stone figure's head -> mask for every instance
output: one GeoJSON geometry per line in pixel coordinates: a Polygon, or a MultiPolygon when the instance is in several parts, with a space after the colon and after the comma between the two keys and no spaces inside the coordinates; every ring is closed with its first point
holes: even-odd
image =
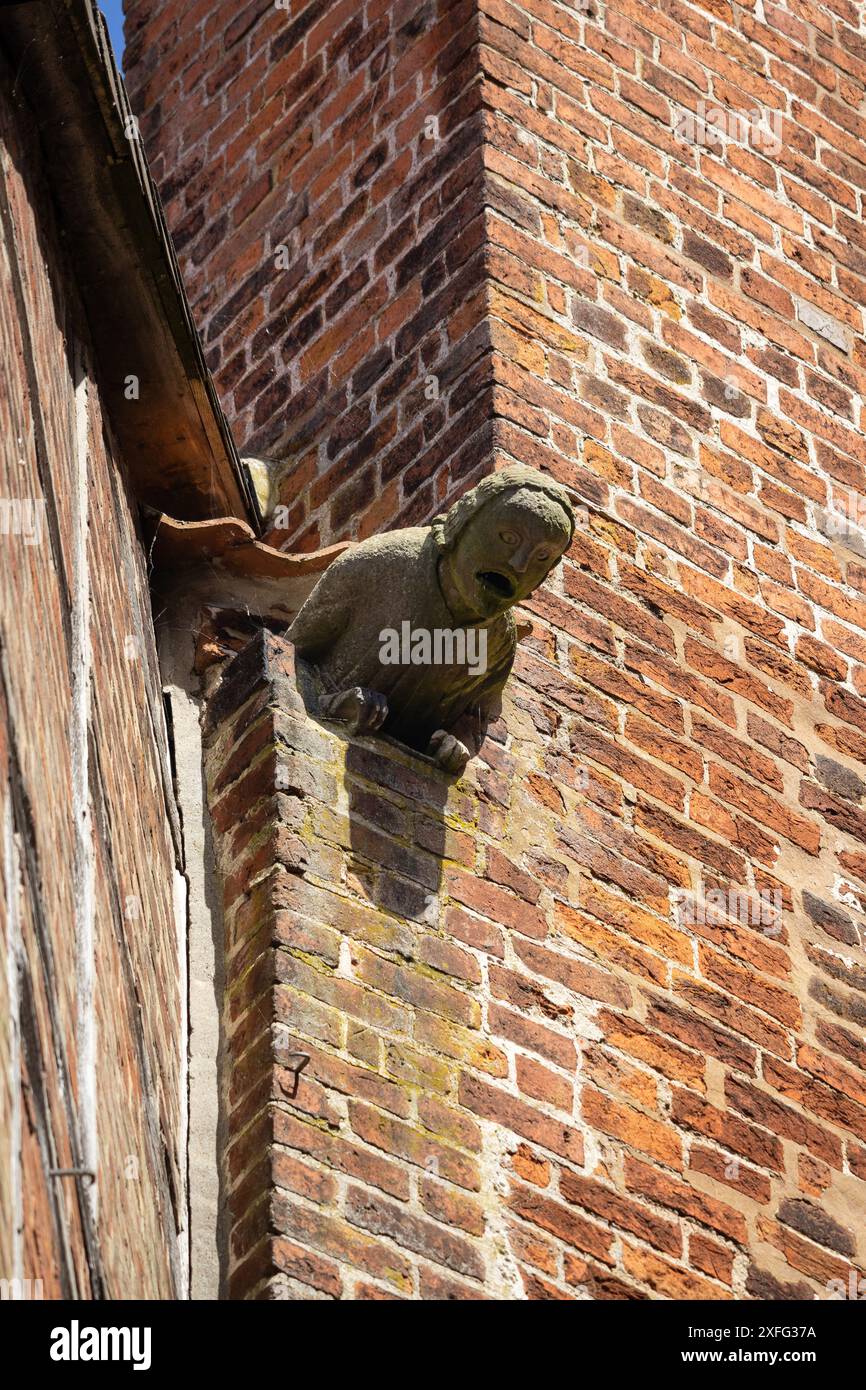
{"type": "Polygon", "coordinates": [[[524,465],[514,465],[488,476],[433,523],[433,533],[442,555],[448,591],[453,592],[472,621],[486,621],[528,597],[559,561],[571,541],[576,521],[566,490],[546,475],[524,465]]]}

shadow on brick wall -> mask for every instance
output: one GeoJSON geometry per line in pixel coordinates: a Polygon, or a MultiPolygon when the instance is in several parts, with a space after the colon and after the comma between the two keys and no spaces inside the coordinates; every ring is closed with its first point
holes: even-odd
{"type": "MultiPolygon", "coordinates": [[[[339,724],[324,723],[318,719],[316,689],[309,666],[297,659],[295,680],[309,718],[320,724],[342,746],[348,822],[345,864],[349,890],[387,916],[420,925],[436,926],[446,838],[444,812],[450,782],[430,758],[385,735],[350,737],[339,724]]],[[[334,838],[341,840],[339,825],[333,827],[334,838]]],[[[412,929],[407,927],[407,953],[412,929]]]]}

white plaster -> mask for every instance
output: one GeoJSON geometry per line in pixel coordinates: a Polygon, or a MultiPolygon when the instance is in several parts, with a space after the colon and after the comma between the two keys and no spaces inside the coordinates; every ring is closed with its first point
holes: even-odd
{"type": "MultiPolygon", "coordinates": [[[[189,1130],[188,1080],[189,1074],[189,1007],[188,916],[189,908],[187,879],[176,868],[174,872],[173,899],[179,978],[180,1028],[179,1044],[180,1130],[178,1137],[179,1164],[184,1188],[188,1188],[189,1175],[186,1160],[188,1152],[189,1130]]],[[[190,1296],[189,1192],[183,1190],[179,1196],[178,1265],[180,1280],[179,1294],[183,1299],[190,1296]]]]}
{"type": "Polygon", "coordinates": [[[182,998],[184,1002],[182,1069],[182,1161],[186,1158],[187,1218],[179,1239],[181,1261],[185,1267],[185,1295],[195,1300],[219,1298],[221,1291],[221,1248],[223,1221],[220,1164],[225,1139],[221,1129],[219,1075],[222,981],[222,915],[218,889],[214,878],[208,814],[204,801],[200,720],[193,663],[192,623],[185,623],[186,613],[174,612],[171,628],[159,631],[160,660],[165,693],[170,703],[174,736],[175,784],[182,829],[185,875],[177,875],[175,897],[182,998]]]}
{"type": "Polygon", "coordinates": [[[92,811],[89,790],[89,733],[92,654],[90,573],[87,549],[89,525],[88,474],[89,435],[88,418],[88,382],[82,348],[76,344],[74,402],[75,432],[75,487],[72,497],[72,596],[71,608],[72,682],[70,746],[72,805],[75,834],[74,895],[78,1117],[82,1166],[97,1174],[95,1181],[82,1181],[83,1198],[88,1207],[95,1232],[98,1218],[97,1032],[95,1001],[95,864],[92,811]]]}
{"type": "Polygon", "coordinates": [[[9,1165],[12,1266],[7,1277],[17,1280],[23,1279],[24,1259],[24,1221],[22,1175],[22,1112],[21,1043],[19,973],[22,954],[21,924],[19,906],[20,873],[11,795],[7,794],[4,822],[4,869],[6,919],[7,975],[10,1110],[9,1139],[9,1165]]]}

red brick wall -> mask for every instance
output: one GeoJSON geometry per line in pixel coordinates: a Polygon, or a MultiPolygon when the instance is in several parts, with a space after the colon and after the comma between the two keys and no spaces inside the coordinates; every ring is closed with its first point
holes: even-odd
{"type": "Polygon", "coordinates": [[[863,1270],[864,1107],[856,1022],[857,970],[789,912],[760,926],[680,921],[668,911],[672,885],[690,881],[690,859],[707,860],[706,883],[728,882],[713,866],[729,864],[736,883],[738,851],[686,826],[666,848],[639,830],[681,824],[663,810],[676,779],[660,772],[640,799],[606,773],[550,751],[549,731],[557,709],[536,693],[539,667],[527,661],[506,702],[504,727],[456,789],[427,764],[380,740],[344,741],[309,719],[296,693],[291,645],[264,632],[228,664],[208,714],[206,768],[226,923],[227,1150],[223,1158],[230,1219],[228,1289],[230,1297],[599,1298],[828,1297],[828,1282],[863,1270]]]}
{"type": "Polygon", "coordinates": [[[480,94],[477,79],[477,20],[471,0],[454,3],[314,3],[277,9],[270,0],[255,0],[239,12],[234,0],[193,7],[128,4],[125,72],[161,189],[210,365],[241,452],[279,456],[288,466],[289,527],[278,537],[311,548],[347,533],[371,533],[399,515],[406,523],[426,517],[453,477],[463,479],[484,453],[489,408],[478,402],[489,394],[482,309],[480,94]]]}
{"type": "MultiPolygon", "coordinates": [[[[854,6],[778,6],[612,5],[480,0],[459,34],[478,37],[462,60],[483,123],[468,119],[486,173],[440,206],[474,229],[483,208],[478,338],[493,380],[479,392],[474,366],[449,383],[449,409],[465,392],[488,452],[466,458],[467,470],[515,457],[547,469],[572,489],[584,520],[565,565],[535,601],[506,710],[507,735],[448,797],[455,838],[441,865],[433,918],[419,922],[417,893],[390,884],[417,879],[419,844],[382,810],[357,812],[371,832],[356,849],[337,820],[317,819],[315,786],[298,799],[315,832],[305,877],[340,900],[312,899],[284,945],[298,959],[293,1036],[314,1018],[316,1088],[274,1104],[286,1117],[271,1229],[293,1243],[290,1277],[320,1291],[364,1298],[388,1284],[351,1243],[371,1235],[412,1266],[398,1292],[432,1297],[422,1266],[483,1291],[541,1297],[827,1294],[827,1281],[864,1266],[866,906],[866,593],[861,416],[864,280],[862,98],[866,56],[854,6]],[[369,1197],[377,1182],[342,1167],[341,1148],[306,1151],[297,1125],[316,1103],[313,1129],[398,1164],[389,1198],[369,1197]],[[426,1145],[439,1141],[440,1105],[480,1186],[438,1173],[446,1198],[426,1195],[426,1145]],[[381,1010],[368,1053],[347,1066],[346,1001],[370,993],[381,1010]],[[734,911],[739,892],[781,894],[782,920],[713,920],[711,892],[734,911]],[[449,1264],[418,1244],[460,1229],[485,1266],[449,1264]],[[417,1050],[398,1103],[387,1048],[393,1036],[417,1050]],[[720,144],[688,120],[720,110],[727,134],[720,144]],[[746,143],[731,114],[758,109],[764,124],[746,143]],[[385,916],[363,939],[366,901],[385,916]],[[419,1009],[436,1020],[418,1039],[419,1009]]],[[[356,6],[353,54],[382,32],[383,70],[355,93],[346,55],[321,73],[345,111],[365,98],[378,111],[338,177],[332,143],[315,139],[330,202],[296,146],[321,97],[288,85],[262,46],[294,24],[287,61],[309,66],[338,6],[295,5],[288,15],[202,10],[198,26],[172,5],[131,4],[128,67],[204,327],[229,409],[235,390],[221,338],[283,403],[262,432],[234,407],[242,442],[268,448],[293,434],[295,406],[315,422],[286,494],[305,542],[395,525],[414,491],[416,514],[430,515],[429,469],[440,496],[460,485],[442,428],[440,453],[416,437],[419,373],[398,397],[397,435],[370,436],[371,415],[351,384],[343,413],[318,415],[300,374],[315,339],[293,342],[280,362],[256,335],[272,310],[264,224],[219,222],[267,166],[275,206],[311,193],[293,243],[303,296],[285,330],[306,333],[332,223],[352,207],[351,172],[374,148],[400,86],[402,6],[356,6]],[[218,326],[229,292],[186,234],[199,218],[199,247],[213,234],[233,287],[259,273],[232,328],[218,326]],[[217,106],[234,131],[240,173],[224,169],[217,106]],[[385,470],[397,437],[405,450],[401,482],[385,470]],[[259,120],[275,145],[263,166],[259,120]]],[[[364,330],[375,312],[405,324],[404,302],[422,289],[432,246],[419,267],[361,320],[339,314],[329,372],[347,352],[363,386],[380,344],[364,330]]],[[[365,791],[410,814],[385,763],[369,762],[365,791]]],[[[446,6],[426,5],[411,45],[433,44],[446,6]]],[[[458,309],[433,295],[438,331],[456,340],[464,328],[458,309]]],[[[361,231],[347,230],[340,274],[370,260],[361,231]]],[[[419,158],[418,132],[388,146],[387,172],[419,158]]]]}
{"type": "Polygon", "coordinates": [[[0,354],[7,377],[0,398],[0,510],[0,820],[3,848],[0,864],[0,1280],[30,1279],[30,1292],[48,1297],[172,1297],[184,1286],[177,1231],[186,1222],[183,1132],[185,1029],[173,890],[178,850],[158,671],[154,652],[147,579],[134,499],[128,490],[91,366],[79,391],[77,431],[75,347],[89,351],[86,324],[52,219],[35,131],[37,117],[9,99],[14,75],[0,66],[0,354]],[[88,983],[80,968],[88,923],[92,924],[95,980],[84,1014],[96,1024],[93,1073],[78,1050],[79,1007],[88,983]],[[82,1178],[50,1176],[49,1170],[87,1166],[96,1162],[96,1188],[82,1178]],[[85,698],[90,705],[82,740],[78,723],[85,698]],[[78,496],[86,461],[86,496],[78,496]]]}

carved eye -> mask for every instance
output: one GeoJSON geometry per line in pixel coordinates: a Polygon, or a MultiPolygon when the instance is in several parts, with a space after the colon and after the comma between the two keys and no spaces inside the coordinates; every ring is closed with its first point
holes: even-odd
{"type": "Polygon", "coordinates": [[[519,543],[519,537],[514,531],[505,529],[500,532],[500,539],[507,545],[515,545],[519,543]]]}
{"type": "Polygon", "coordinates": [[[536,552],[536,558],[539,562],[544,563],[551,559],[553,552],[548,549],[544,549],[536,552]]]}

